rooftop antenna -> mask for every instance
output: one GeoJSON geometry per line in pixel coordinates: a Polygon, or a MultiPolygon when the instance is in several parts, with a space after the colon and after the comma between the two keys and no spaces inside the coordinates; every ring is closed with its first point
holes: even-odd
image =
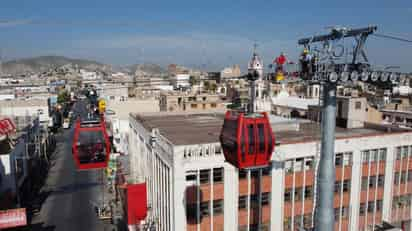
{"type": "Polygon", "coordinates": [[[253,55],[256,55],[256,53],[258,45],[256,41],[255,41],[253,45],[253,55]]]}
{"type": "Polygon", "coordinates": [[[2,66],[3,62],[2,64],[3,56],[3,49],[0,48],[0,77],[3,76],[2,66]]]}

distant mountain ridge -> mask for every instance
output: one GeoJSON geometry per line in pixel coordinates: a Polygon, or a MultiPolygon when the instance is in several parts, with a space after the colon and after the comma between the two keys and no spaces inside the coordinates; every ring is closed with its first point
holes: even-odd
{"type": "Polygon", "coordinates": [[[69,64],[81,68],[88,70],[94,70],[107,71],[111,70],[111,65],[104,64],[94,61],[83,59],[77,59],[69,58],[62,56],[40,56],[38,57],[26,58],[9,61],[2,63],[2,71],[3,73],[15,75],[16,74],[32,73],[36,73],[43,72],[69,64]]]}
{"type": "Polygon", "coordinates": [[[123,71],[133,75],[140,76],[144,75],[159,74],[166,74],[167,72],[167,70],[157,64],[134,64],[122,68],[123,71]]]}
{"type": "MultiPolygon", "coordinates": [[[[77,66],[79,68],[91,71],[99,71],[110,72],[108,73],[119,71],[127,73],[131,75],[140,76],[163,75],[168,74],[168,69],[157,64],[150,63],[127,65],[129,66],[113,66],[108,64],[98,63],[100,62],[84,59],[70,58],[62,56],[37,56],[39,57],[23,58],[4,62],[1,67],[2,74],[7,74],[16,75],[32,73],[40,73],[47,72],[51,70],[63,67],[68,67],[73,68],[77,66]]],[[[188,72],[197,71],[198,70],[178,65],[175,65],[177,69],[187,70],[188,72]]]]}

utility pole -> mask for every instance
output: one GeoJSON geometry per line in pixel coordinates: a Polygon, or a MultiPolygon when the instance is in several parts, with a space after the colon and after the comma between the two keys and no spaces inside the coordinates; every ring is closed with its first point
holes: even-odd
{"type": "Polygon", "coordinates": [[[336,127],[336,84],[332,83],[324,83],[323,95],[322,116],[321,124],[322,128],[321,152],[321,156],[319,164],[317,180],[318,180],[317,204],[315,214],[315,230],[334,230],[334,208],[333,204],[334,200],[334,186],[335,178],[334,155],[335,125],[336,127]]]}

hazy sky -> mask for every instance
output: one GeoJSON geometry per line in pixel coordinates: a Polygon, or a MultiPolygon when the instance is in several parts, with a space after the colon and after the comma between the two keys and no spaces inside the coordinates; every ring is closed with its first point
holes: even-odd
{"type": "MultiPolygon", "coordinates": [[[[97,1],[79,0],[62,1],[54,0],[1,0],[0,13],[0,46],[4,59],[10,59],[42,55],[65,55],[71,57],[92,59],[111,64],[156,63],[162,64],[171,63],[218,69],[223,66],[238,63],[244,68],[251,54],[252,47],[255,40],[259,45],[258,50],[267,65],[281,50],[295,59],[301,48],[296,45],[299,38],[327,32],[325,28],[335,25],[354,27],[362,27],[373,24],[378,26],[378,32],[412,39],[412,1],[385,1],[381,0],[309,1],[262,1],[258,0],[248,1],[239,0],[235,1],[214,0],[198,1],[183,1],[101,0],[97,1]]],[[[367,52],[372,63],[379,65],[400,65],[405,70],[412,71],[412,44],[378,38],[370,36],[367,52]]]]}

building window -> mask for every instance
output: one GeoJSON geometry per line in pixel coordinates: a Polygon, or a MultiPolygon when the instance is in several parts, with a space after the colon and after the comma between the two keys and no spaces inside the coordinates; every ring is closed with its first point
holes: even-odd
{"type": "Polygon", "coordinates": [[[240,196],[238,200],[238,208],[241,209],[246,209],[247,207],[247,196],[240,196]]]}
{"type": "Polygon", "coordinates": [[[340,216],[340,208],[334,208],[334,217],[335,221],[338,221],[340,216]]]}
{"type": "Polygon", "coordinates": [[[252,195],[250,195],[250,200],[251,208],[257,208],[259,204],[257,203],[259,202],[258,199],[258,195],[254,194],[252,195]]]}
{"type": "Polygon", "coordinates": [[[239,179],[245,179],[247,176],[247,171],[242,169],[240,170],[239,171],[239,179]]]}
{"type": "Polygon", "coordinates": [[[367,209],[368,213],[370,213],[374,212],[375,205],[374,201],[369,201],[368,204],[368,208],[367,209]]]}
{"type": "Polygon", "coordinates": [[[402,171],[401,173],[401,177],[400,180],[401,184],[405,184],[406,182],[407,172],[406,171],[402,171]]]}
{"type": "Polygon", "coordinates": [[[363,151],[362,154],[362,163],[364,163],[364,164],[369,162],[369,150],[365,150],[367,151],[363,151]]]}
{"type": "Polygon", "coordinates": [[[224,210],[224,205],[223,200],[214,200],[213,203],[213,213],[214,215],[218,215],[223,214],[224,210]]]}
{"type": "Polygon", "coordinates": [[[368,177],[362,177],[361,185],[361,189],[363,190],[366,190],[368,186],[368,177]]]}
{"type": "Polygon", "coordinates": [[[361,109],[362,103],[360,101],[356,101],[358,102],[355,102],[355,109],[361,109]]]}
{"type": "Polygon", "coordinates": [[[285,162],[285,169],[286,173],[292,173],[293,171],[293,160],[289,160],[285,162]]]}
{"type": "Polygon", "coordinates": [[[305,196],[304,194],[305,200],[308,199],[312,199],[313,195],[313,186],[306,186],[305,189],[305,196]]]}
{"type": "Polygon", "coordinates": [[[369,188],[375,188],[376,186],[376,182],[377,184],[376,180],[376,176],[370,176],[369,179],[369,188]]]}
{"type": "Polygon", "coordinates": [[[347,207],[342,207],[342,214],[341,212],[342,219],[345,219],[349,217],[349,208],[347,207]]]}
{"type": "Polygon", "coordinates": [[[387,149],[385,148],[381,148],[383,149],[380,149],[379,153],[380,157],[379,158],[380,161],[386,161],[386,157],[387,149]]]}
{"type": "Polygon", "coordinates": [[[404,146],[403,145],[402,150],[401,158],[407,158],[408,156],[409,149],[408,151],[409,147],[408,146],[404,146]]]}
{"type": "Polygon", "coordinates": [[[352,165],[352,153],[350,152],[345,152],[343,155],[343,166],[348,166],[352,165]]]}
{"type": "Polygon", "coordinates": [[[296,215],[294,218],[294,227],[300,227],[301,225],[302,220],[303,222],[303,216],[301,215],[296,215]]]}
{"type": "Polygon", "coordinates": [[[216,108],[217,104],[216,106],[216,103],[211,103],[211,108],[216,108]]]}
{"type": "Polygon", "coordinates": [[[309,170],[313,168],[314,164],[314,157],[308,157],[306,158],[305,159],[305,170],[309,170]]]}
{"type": "Polygon", "coordinates": [[[408,182],[411,182],[412,180],[412,170],[408,170],[407,179],[408,177],[408,182]]]}
{"type": "Polygon", "coordinates": [[[341,189],[341,181],[335,181],[334,188],[334,192],[336,193],[340,193],[341,189]]]}
{"type": "Polygon", "coordinates": [[[191,104],[191,108],[196,109],[197,108],[197,104],[191,104]]]}
{"type": "Polygon", "coordinates": [[[371,150],[370,155],[371,162],[377,162],[379,160],[379,156],[378,149],[373,149],[375,150],[371,150]]]}
{"type": "Polygon", "coordinates": [[[308,229],[311,228],[312,222],[312,215],[310,214],[305,214],[303,217],[304,228],[308,229]]]}
{"type": "Polygon", "coordinates": [[[200,213],[202,217],[205,217],[210,215],[210,205],[209,201],[205,202],[200,203],[200,213]]]}
{"type": "Polygon", "coordinates": [[[213,179],[214,183],[222,183],[223,181],[224,173],[224,169],[222,168],[214,168],[213,171],[213,179]]]}
{"type": "Polygon", "coordinates": [[[287,230],[291,230],[292,226],[292,222],[290,221],[292,221],[290,217],[286,218],[284,220],[284,229],[287,230]]]}
{"type": "Polygon", "coordinates": [[[399,172],[395,172],[394,179],[394,184],[397,185],[399,184],[399,179],[400,175],[399,172]]]}
{"type": "Polygon", "coordinates": [[[396,159],[399,160],[401,159],[401,152],[402,148],[401,147],[397,147],[396,150],[396,159]]]}
{"type": "Polygon", "coordinates": [[[376,211],[381,211],[383,207],[383,201],[381,200],[377,200],[376,203],[376,211]]]}
{"type": "Polygon", "coordinates": [[[350,180],[344,180],[343,183],[343,192],[350,192],[351,182],[350,180]]]}
{"type": "Polygon", "coordinates": [[[289,189],[285,189],[284,197],[284,201],[286,202],[290,202],[292,198],[292,192],[290,188],[289,189]]]}
{"type": "Polygon", "coordinates": [[[378,187],[384,187],[384,178],[385,180],[384,175],[379,175],[378,178],[378,187]]]}
{"type": "Polygon", "coordinates": [[[266,167],[262,169],[262,174],[263,176],[267,176],[271,175],[271,166],[267,167],[266,167]]]}
{"type": "Polygon", "coordinates": [[[190,175],[186,175],[186,181],[195,181],[195,183],[197,179],[197,175],[195,174],[188,174],[190,175]]]}
{"type": "Polygon", "coordinates": [[[299,172],[303,170],[303,166],[304,158],[298,158],[295,160],[294,167],[294,172],[299,172]]]}
{"type": "Polygon", "coordinates": [[[343,153],[337,153],[335,156],[335,166],[342,166],[343,162],[343,153]]]}
{"type": "Polygon", "coordinates": [[[215,154],[219,154],[220,156],[221,152],[221,148],[220,145],[216,145],[215,148],[215,154]]]}
{"type": "Polygon", "coordinates": [[[206,109],[206,104],[202,104],[202,108],[205,109],[206,109]]]}
{"type": "Polygon", "coordinates": [[[297,188],[295,188],[294,199],[296,201],[301,201],[302,199],[302,193],[303,191],[301,187],[297,188]]]}
{"type": "Polygon", "coordinates": [[[359,215],[361,216],[365,215],[366,206],[365,203],[361,203],[359,209],[359,215]]]}
{"type": "Polygon", "coordinates": [[[204,170],[200,170],[199,178],[200,184],[205,184],[210,182],[210,170],[208,169],[204,170]]]}
{"type": "Polygon", "coordinates": [[[262,192],[261,202],[263,206],[265,205],[269,205],[270,201],[270,192],[264,192],[263,194],[262,192]]]}

